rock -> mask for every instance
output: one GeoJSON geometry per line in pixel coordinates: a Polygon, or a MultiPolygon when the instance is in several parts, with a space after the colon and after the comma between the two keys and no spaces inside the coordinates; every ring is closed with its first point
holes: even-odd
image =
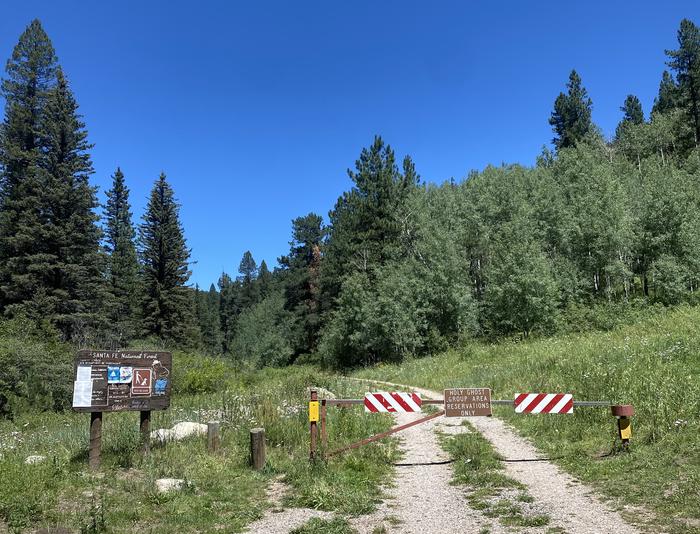
{"type": "Polygon", "coordinates": [[[166,493],[174,491],[178,491],[182,489],[185,485],[185,481],[183,479],[166,478],[162,479],[155,480],[156,487],[159,493],[166,493]]]}
{"type": "Polygon", "coordinates": [[[310,398],[311,389],[317,389],[319,399],[336,399],[335,394],[328,390],[322,387],[306,387],[306,397],[310,398]]]}
{"type": "Polygon", "coordinates": [[[170,429],[158,429],[151,432],[151,439],[155,441],[165,442],[168,441],[178,441],[191,436],[205,435],[207,432],[207,425],[193,422],[181,422],[176,424],[170,429]]]}
{"type": "Polygon", "coordinates": [[[46,460],[46,456],[40,455],[29,455],[25,460],[25,464],[31,465],[40,463],[46,460]]]}

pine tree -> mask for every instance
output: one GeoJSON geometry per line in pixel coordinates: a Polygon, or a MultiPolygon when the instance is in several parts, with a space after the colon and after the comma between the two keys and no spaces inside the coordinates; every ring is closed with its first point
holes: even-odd
{"type": "Polygon", "coordinates": [[[190,251],[187,247],[179,217],[179,207],[174,198],[173,190],[166,180],[165,174],[161,173],[152,190],[148,204],[139,229],[139,251],[142,266],[143,292],[142,308],[143,318],[143,334],[153,335],[165,340],[179,342],[187,342],[191,335],[193,321],[190,297],[186,284],[191,274],[189,267],[190,251]]]}
{"type": "Polygon", "coordinates": [[[256,283],[258,272],[257,264],[250,251],[246,251],[243,255],[239,265],[239,277],[237,279],[241,286],[239,302],[240,309],[243,310],[253,306],[260,301],[259,288],[256,283]]]}
{"type": "Polygon", "coordinates": [[[339,198],[330,216],[329,237],[323,271],[324,300],[327,308],[338,295],[343,277],[353,272],[369,272],[402,255],[405,251],[405,236],[411,233],[411,224],[407,203],[409,196],[416,188],[420,180],[409,157],[404,158],[402,174],[396,163],[394,151],[377,135],[371,146],[363,149],[355,165],[356,171],[348,170],[348,174],[355,186],[339,198]]]}
{"type": "Polygon", "coordinates": [[[623,113],[623,117],[616,129],[616,133],[615,137],[619,138],[624,128],[629,125],[638,125],[644,123],[644,115],[641,103],[635,95],[629,94],[620,109],[623,113]]]}
{"type": "Polygon", "coordinates": [[[261,300],[265,299],[269,295],[271,288],[272,280],[273,276],[266,264],[265,260],[262,260],[258,272],[257,280],[258,292],[261,300]]]}
{"type": "Polygon", "coordinates": [[[235,334],[237,318],[240,313],[239,305],[238,305],[240,286],[239,282],[232,280],[230,276],[226,273],[222,273],[219,279],[218,284],[220,298],[219,301],[219,311],[220,325],[222,337],[222,349],[224,353],[230,354],[235,334]]]}
{"type": "Polygon", "coordinates": [[[592,103],[578,73],[572,69],[567,86],[567,94],[560,93],[555,102],[553,111],[549,121],[553,128],[555,135],[553,143],[558,150],[564,148],[574,146],[585,138],[594,129],[591,117],[592,103]]]}
{"type": "Polygon", "coordinates": [[[85,126],[77,112],[78,107],[60,67],[57,71],[57,85],[48,95],[42,130],[42,147],[45,153],[41,160],[46,186],[43,207],[49,215],[44,225],[46,252],[33,263],[32,271],[43,278],[48,299],[54,302],[54,320],[66,338],[81,336],[86,325],[96,326],[102,319],[101,308],[105,298],[102,274],[104,262],[99,247],[101,232],[98,225],[96,189],[89,184],[89,177],[93,170],[88,151],[92,146],[87,141],[85,126]]]}
{"type": "Polygon", "coordinates": [[[678,50],[667,50],[666,53],[669,57],[668,65],[676,72],[682,107],[686,110],[694,131],[694,147],[700,143],[700,30],[694,23],[687,19],[682,19],[678,33],[678,40],[679,46],[678,50]]]}
{"type": "Polygon", "coordinates": [[[107,262],[107,273],[108,289],[110,294],[108,316],[110,327],[120,340],[128,341],[134,333],[136,315],[138,311],[138,273],[139,269],[135,245],[135,231],[133,226],[131,208],[129,200],[129,190],[125,183],[124,175],[119,167],[112,176],[113,182],[112,188],[107,192],[107,202],[105,206],[105,248],[109,256],[107,262]]]}
{"type": "Polygon", "coordinates": [[[662,75],[662,79],[659,86],[658,96],[655,98],[652,110],[652,114],[661,113],[666,113],[677,109],[679,105],[679,89],[673,77],[668,71],[664,70],[662,75]]]}
{"type": "Polygon", "coordinates": [[[94,210],[97,206],[96,195],[88,180],[92,170],[85,126],[77,112],[78,106],[62,72],[58,67],[52,46],[39,22],[34,20],[22,35],[7,66],[8,79],[3,81],[2,89],[6,100],[6,115],[1,139],[2,177],[2,198],[0,214],[0,278],[5,312],[11,315],[22,311],[35,319],[48,318],[60,329],[65,338],[78,338],[87,334],[86,327],[97,325],[100,319],[100,306],[103,300],[102,259],[99,250],[100,232],[94,210]]]}
{"type": "Polygon", "coordinates": [[[285,290],[285,308],[293,313],[295,325],[295,354],[312,352],[316,347],[320,324],[320,280],[321,248],[325,234],[322,217],[313,212],[303,217],[298,217],[292,221],[292,238],[289,255],[281,258],[280,263],[287,270],[284,284],[285,290]]]}
{"type": "Polygon", "coordinates": [[[44,254],[42,226],[45,222],[46,213],[43,207],[45,187],[45,174],[41,168],[42,123],[49,92],[56,82],[57,59],[50,41],[38,20],[34,20],[22,34],[6,66],[7,78],[2,81],[2,94],[5,99],[5,117],[0,133],[0,246],[0,306],[8,315],[22,310],[40,317],[43,313],[41,308],[26,305],[30,302],[43,300],[45,293],[42,282],[31,271],[32,258],[36,259],[44,254]]]}

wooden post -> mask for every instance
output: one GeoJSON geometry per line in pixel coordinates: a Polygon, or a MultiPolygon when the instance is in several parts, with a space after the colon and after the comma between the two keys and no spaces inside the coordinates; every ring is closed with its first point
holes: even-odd
{"type": "Polygon", "coordinates": [[[91,412],[89,447],[88,455],[89,463],[89,467],[92,471],[99,469],[101,460],[101,445],[102,423],[102,412],[91,412]]]}
{"type": "Polygon", "coordinates": [[[220,421],[212,421],[207,423],[207,450],[210,452],[217,452],[220,446],[220,421]]]}
{"type": "Polygon", "coordinates": [[[326,403],[326,399],[321,400],[321,412],[320,416],[321,420],[321,437],[322,451],[324,455],[327,448],[327,437],[326,420],[327,412],[326,403]]]}
{"type": "Polygon", "coordinates": [[[140,411],[140,437],[142,450],[144,454],[148,454],[150,451],[150,425],[151,411],[149,410],[147,411],[140,411]]]}
{"type": "Polygon", "coordinates": [[[250,430],[250,462],[253,469],[258,470],[262,469],[265,464],[265,434],[263,428],[255,428],[250,430]]]}

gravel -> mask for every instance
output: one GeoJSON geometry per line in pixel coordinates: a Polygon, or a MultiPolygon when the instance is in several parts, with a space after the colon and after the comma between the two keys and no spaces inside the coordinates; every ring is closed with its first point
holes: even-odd
{"type": "MultiPolygon", "coordinates": [[[[452,466],[445,462],[450,459],[440,446],[436,432],[450,433],[469,432],[468,428],[461,425],[462,418],[437,418],[400,432],[404,456],[396,467],[397,475],[392,486],[384,489],[388,496],[372,514],[348,519],[359,534],[369,534],[383,530],[388,533],[423,534],[457,532],[468,534],[484,532],[495,534],[510,532],[528,533],[565,532],[569,534],[631,534],[639,532],[598,498],[590,488],[578,482],[549,461],[541,460],[537,449],[496,417],[465,417],[492,445],[496,451],[508,460],[538,460],[525,462],[505,462],[506,474],[525,485],[534,502],[526,504],[529,513],[550,515],[551,521],[547,526],[536,528],[508,528],[501,525],[496,518],[490,518],[468,506],[464,487],[452,485],[452,466]]],[[[272,483],[268,496],[277,507],[267,511],[264,518],[248,526],[251,532],[262,534],[283,534],[300,526],[313,517],[328,519],[335,517],[334,513],[302,508],[279,509],[280,496],[289,489],[279,481],[272,483]]],[[[396,424],[405,424],[426,414],[396,414],[396,424]]],[[[425,398],[440,398],[442,393],[416,388],[411,388],[425,398]]],[[[399,384],[376,382],[385,385],[408,388],[399,384]]]]}

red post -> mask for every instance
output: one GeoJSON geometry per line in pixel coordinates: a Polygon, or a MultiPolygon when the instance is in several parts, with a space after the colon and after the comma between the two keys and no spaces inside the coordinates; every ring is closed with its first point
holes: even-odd
{"type": "MultiPolygon", "coordinates": [[[[317,447],[317,436],[318,432],[317,423],[315,420],[310,420],[310,460],[314,461],[316,459],[317,447]]],[[[313,402],[318,400],[318,394],[316,389],[311,389],[310,394],[310,400],[313,402]]]]}

